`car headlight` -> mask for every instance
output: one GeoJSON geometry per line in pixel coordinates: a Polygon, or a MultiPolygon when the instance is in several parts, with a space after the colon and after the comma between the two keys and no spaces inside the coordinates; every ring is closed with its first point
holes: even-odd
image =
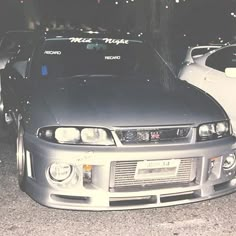
{"type": "Polygon", "coordinates": [[[224,137],[229,136],[230,134],[230,126],[229,121],[222,121],[218,122],[211,123],[205,124],[203,124],[198,127],[198,132],[197,141],[202,141],[218,139],[224,137]]]}
{"type": "Polygon", "coordinates": [[[57,128],[55,131],[55,138],[59,143],[63,143],[74,144],[79,142],[80,140],[80,130],[79,130],[75,128],[57,128]]]}
{"type": "Polygon", "coordinates": [[[217,135],[221,136],[222,135],[223,135],[229,131],[229,123],[227,122],[220,122],[216,124],[216,131],[217,135]]]}
{"type": "Polygon", "coordinates": [[[81,132],[81,140],[85,143],[103,143],[107,141],[108,137],[107,133],[104,129],[94,128],[83,128],[81,132]]]}
{"type": "Polygon", "coordinates": [[[111,131],[101,128],[96,128],[70,127],[47,127],[39,129],[38,133],[38,137],[44,140],[51,142],[63,144],[84,145],[114,145],[114,141],[110,132],[111,131]]]}

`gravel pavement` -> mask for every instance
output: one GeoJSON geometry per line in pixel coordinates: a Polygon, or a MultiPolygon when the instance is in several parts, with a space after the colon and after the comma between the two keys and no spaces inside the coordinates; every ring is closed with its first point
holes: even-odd
{"type": "Polygon", "coordinates": [[[35,202],[18,188],[16,174],[16,164],[14,152],[14,147],[7,134],[0,129],[0,236],[8,236],[12,235],[23,236],[67,236],[71,235],[75,236],[80,235],[133,235],[143,235],[147,236],[162,235],[166,236],[171,235],[205,235],[207,236],[236,235],[236,194],[232,194],[227,196],[212,200],[193,204],[162,208],[125,211],[95,212],[60,210],[47,208],[42,206],[35,202]]]}

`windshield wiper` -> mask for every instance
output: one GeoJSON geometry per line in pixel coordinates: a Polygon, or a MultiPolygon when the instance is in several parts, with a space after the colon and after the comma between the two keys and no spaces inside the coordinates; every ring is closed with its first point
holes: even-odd
{"type": "Polygon", "coordinates": [[[118,75],[112,74],[83,74],[79,75],[75,75],[62,77],[58,77],[58,79],[66,79],[81,78],[87,78],[102,77],[118,77],[118,75]]]}
{"type": "Polygon", "coordinates": [[[57,77],[57,79],[66,79],[81,78],[86,78],[90,76],[89,74],[80,74],[76,75],[68,76],[61,77],[57,77]]]}
{"type": "Polygon", "coordinates": [[[89,75],[89,77],[118,77],[118,75],[114,74],[93,74],[89,75]]]}

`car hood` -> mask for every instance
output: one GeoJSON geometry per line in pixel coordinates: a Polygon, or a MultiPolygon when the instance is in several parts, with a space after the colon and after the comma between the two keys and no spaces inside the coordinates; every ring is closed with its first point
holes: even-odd
{"type": "Polygon", "coordinates": [[[169,91],[165,89],[155,80],[148,80],[112,78],[90,78],[88,79],[76,79],[60,80],[52,82],[43,81],[33,90],[32,101],[32,117],[36,122],[37,127],[55,124],[69,126],[77,125],[84,126],[92,126],[105,127],[109,128],[123,126],[151,126],[168,125],[191,124],[197,125],[202,123],[221,120],[227,118],[221,107],[211,98],[206,95],[200,90],[196,89],[182,81],[176,81],[176,85],[174,90],[169,91]]]}

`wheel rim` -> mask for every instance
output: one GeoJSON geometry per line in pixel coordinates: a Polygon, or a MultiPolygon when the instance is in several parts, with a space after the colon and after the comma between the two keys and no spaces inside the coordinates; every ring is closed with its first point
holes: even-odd
{"type": "Polygon", "coordinates": [[[25,167],[25,151],[23,137],[23,129],[21,128],[20,127],[18,132],[17,139],[16,152],[17,164],[17,169],[19,182],[21,182],[24,175],[25,167]]]}
{"type": "Polygon", "coordinates": [[[3,115],[4,107],[2,95],[1,81],[1,74],[0,77],[0,115],[3,115]]]}
{"type": "Polygon", "coordinates": [[[0,91],[0,113],[3,117],[4,110],[4,106],[2,96],[0,91]]]}

